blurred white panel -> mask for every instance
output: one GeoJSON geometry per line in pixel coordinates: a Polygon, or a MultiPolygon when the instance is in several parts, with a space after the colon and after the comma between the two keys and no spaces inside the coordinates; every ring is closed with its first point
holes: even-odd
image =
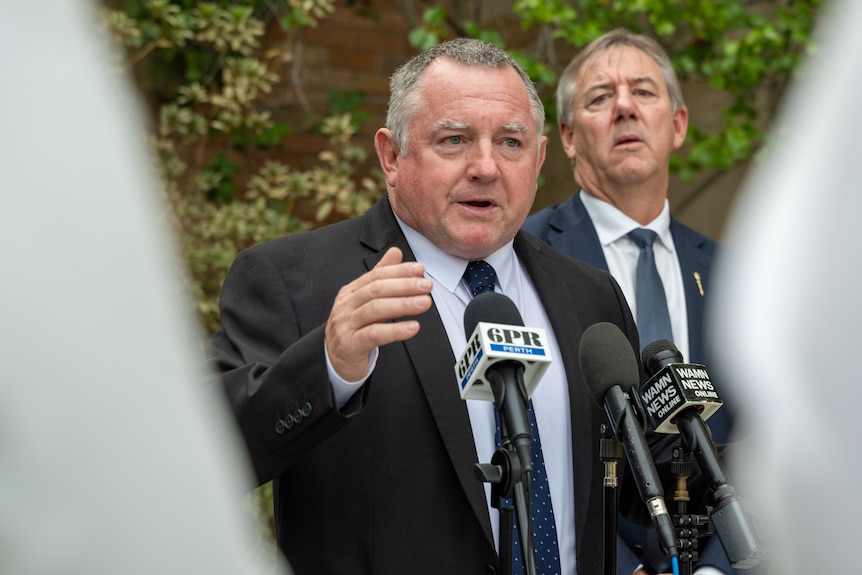
{"type": "Polygon", "coordinates": [[[756,500],[766,520],[775,551],[771,574],[851,573],[859,566],[859,518],[862,514],[862,459],[859,455],[862,421],[857,412],[862,401],[860,373],[862,304],[862,236],[858,231],[862,214],[862,116],[858,112],[862,83],[862,32],[862,2],[848,0],[827,5],[818,40],[819,48],[793,87],[774,129],[771,151],[747,181],[730,221],[725,258],[719,270],[720,283],[714,293],[714,354],[747,422],[758,431],[741,457],[733,459],[730,471],[740,493],[756,500]]]}
{"type": "Polygon", "coordinates": [[[0,359],[0,574],[271,574],[263,565],[248,514],[242,510],[243,496],[251,489],[251,473],[222,398],[202,386],[201,352],[196,346],[197,331],[177,277],[174,238],[163,225],[156,182],[146,163],[143,122],[127,79],[116,74],[98,40],[95,4],[80,0],[30,0],[0,5],[0,359]]]}

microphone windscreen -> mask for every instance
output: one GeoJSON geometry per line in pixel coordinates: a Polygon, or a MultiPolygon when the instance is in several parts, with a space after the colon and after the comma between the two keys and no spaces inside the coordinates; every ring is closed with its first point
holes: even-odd
{"type": "Polygon", "coordinates": [[[683,358],[681,353],[675,345],[670,341],[666,339],[661,339],[652,342],[645,346],[642,351],[641,358],[646,372],[649,376],[653,376],[668,364],[677,363],[683,363],[683,358]]]}
{"type": "Polygon", "coordinates": [[[510,298],[497,292],[485,292],[473,298],[467,305],[464,316],[465,335],[469,339],[479,322],[483,322],[517,326],[524,326],[523,320],[517,308],[510,298]]]}
{"type": "Polygon", "coordinates": [[[580,346],[580,367],[587,385],[595,401],[601,405],[606,393],[611,387],[618,385],[627,392],[639,384],[639,372],[636,357],[629,341],[616,325],[606,322],[601,322],[589,326],[584,332],[580,346]]]}
{"type": "Polygon", "coordinates": [[[659,339],[648,344],[642,349],[641,357],[644,364],[646,364],[647,360],[658,353],[664,351],[676,351],[681,357],[681,354],[672,342],[666,339],[659,339]]]}

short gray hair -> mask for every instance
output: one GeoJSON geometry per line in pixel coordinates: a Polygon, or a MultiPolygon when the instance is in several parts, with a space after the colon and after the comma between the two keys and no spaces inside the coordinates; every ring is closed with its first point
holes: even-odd
{"type": "Polygon", "coordinates": [[[530,100],[531,114],[536,124],[537,138],[542,137],[545,119],[544,107],[535,86],[527,74],[508,53],[490,43],[481,40],[466,38],[458,38],[434,46],[421,52],[396,70],[390,80],[390,97],[385,126],[391,131],[399,155],[406,155],[409,129],[414,116],[422,105],[422,96],[424,72],[435,59],[442,57],[458,64],[481,68],[503,68],[510,66],[519,74],[527,90],[530,100]]]}
{"type": "Polygon", "coordinates": [[[556,93],[557,113],[558,125],[573,126],[573,104],[576,92],[576,82],[579,73],[584,64],[597,54],[618,46],[626,46],[638,49],[646,54],[658,65],[670,96],[673,112],[677,111],[684,103],[680,86],[671,61],[664,49],[654,40],[646,36],[636,34],[623,28],[619,28],[605,34],[593,41],[576,55],[561,74],[556,93]]]}

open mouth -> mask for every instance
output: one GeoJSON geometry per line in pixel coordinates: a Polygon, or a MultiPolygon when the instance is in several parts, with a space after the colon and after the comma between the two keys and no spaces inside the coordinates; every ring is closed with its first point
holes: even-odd
{"type": "Polygon", "coordinates": [[[623,145],[630,144],[639,143],[642,141],[635,136],[625,136],[616,141],[616,145],[623,145]]]}
{"type": "Polygon", "coordinates": [[[479,208],[489,207],[492,205],[491,202],[487,201],[468,201],[463,203],[475,207],[481,207],[479,208]]]}

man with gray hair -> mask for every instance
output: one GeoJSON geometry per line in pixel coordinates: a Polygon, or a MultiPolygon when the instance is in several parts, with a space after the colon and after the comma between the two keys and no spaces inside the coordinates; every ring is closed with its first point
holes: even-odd
{"type": "Polygon", "coordinates": [[[339,573],[384,575],[499,572],[498,510],[491,504],[489,487],[475,478],[474,464],[489,462],[497,448],[494,406],[491,402],[461,399],[454,371],[455,360],[465,349],[464,313],[472,297],[484,289],[500,292],[513,302],[525,325],[545,329],[553,360],[532,397],[533,436],[543,444],[532,453],[542,453],[546,486],[530,488],[534,498],[543,495],[541,527],[533,526],[540,572],[590,575],[601,571],[602,469],[599,450],[604,412],[593,400],[580,370],[578,349],[584,329],[597,322],[611,322],[624,333],[636,354],[637,330],[623,294],[610,274],[568,258],[520,229],[533,204],[539,172],[545,158],[544,110],[531,80],[506,52],[480,40],[457,39],[434,47],[413,58],[393,74],[387,124],[376,133],[374,143],[386,180],[387,194],[363,216],[307,233],[288,236],[242,251],[224,281],[220,305],[223,328],[210,340],[207,350],[218,366],[260,482],[273,481],[278,543],[298,575],[339,573]]]}
{"type": "MultiPolygon", "coordinates": [[[[527,218],[524,229],[568,255],[610,272],[620,285],[637,320],[641,348],[658,339],[672,340],[687,362],[706,363],[703,337],[705,298],[709,292],[712,263],[718,247],[714,241],[673,219],[668,210],[669,156],[684,143],[689,117],[671,61],[658,42],[619,28],[600,37],[580,51],[561,74],[557,90],[557,123],[564,151],[571,160],[577,192],[561,204],[550,206],[527,218]],[[647,290],[648,279],[653,278],[654,291],[647,290]]],[[[701,552],[700,566],[711,566],[725,573],[732,571],[717,538],[712,538],[701,552]]],[[[726,405],[708,420],[715,441],[727,441],[730,428],[729,410],[726,405]]],[[[637,561],[628,547],[620,545],[619,573],[629,573],[637,561]]],[[[641,538],[632,533],[629,540],[641,538]]]]}

